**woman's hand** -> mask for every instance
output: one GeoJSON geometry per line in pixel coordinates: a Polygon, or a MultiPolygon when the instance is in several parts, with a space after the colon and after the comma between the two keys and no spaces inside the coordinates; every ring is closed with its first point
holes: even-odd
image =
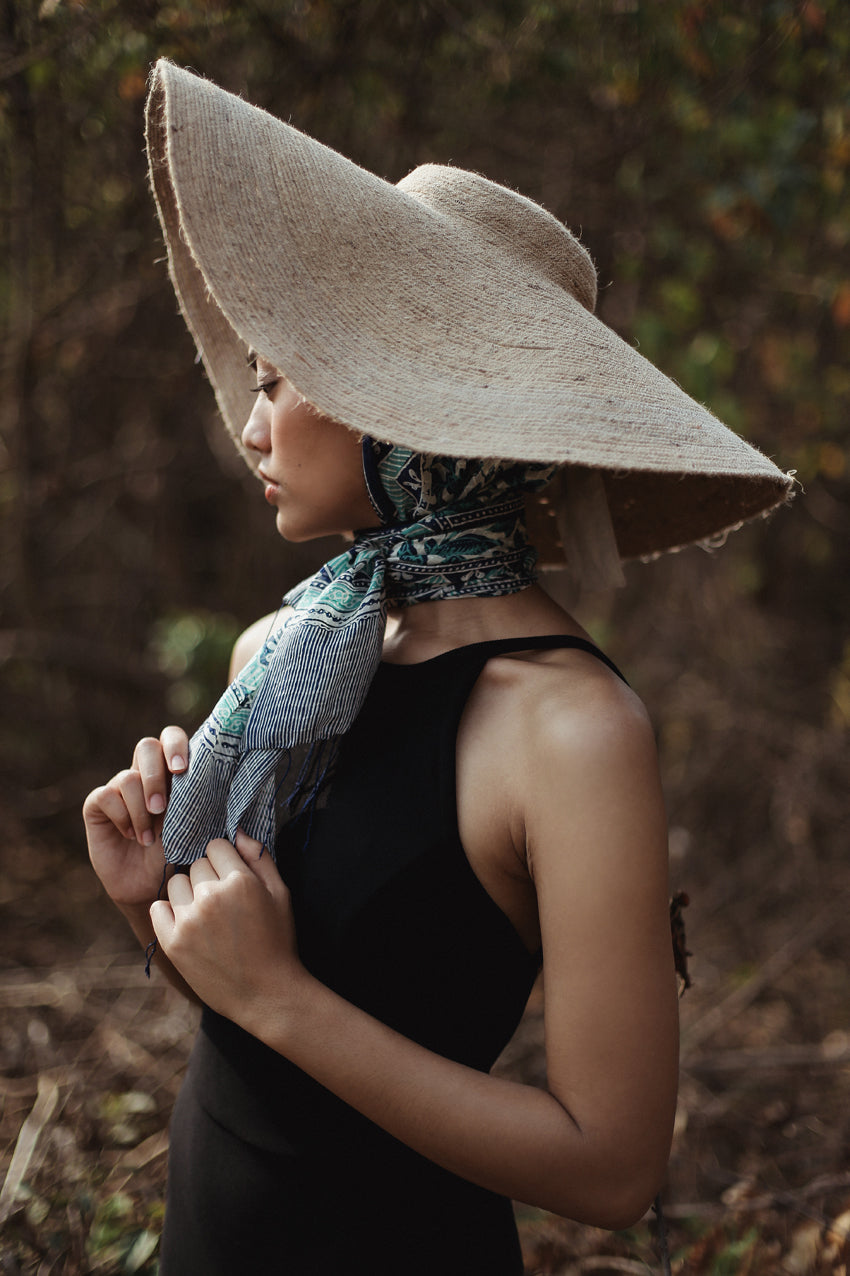
{"type": "Polygon", "coordinates": [[[155,933],[164,954],[199,998],[212,1009],[256,1033],[268,1013],[285,1014],[287,1004],[311,979],[299,962],[289,894],[269,853],[263,853],[262,844],[239,831],[234,845],[223,839],[215,839],[207,845],[206,857],[193,862],[188,876],[179,873],[168,881],[167,900],[156,901],[149,910],[155,933]]]}
{"type": "Polygon", "coordinates": [[[131,766],[88,795],[82,808],[91,862],[106,891],[118,907],[125,910],[149,905],[157,896],[162,882],[165,863],[160,837],[163,816],[168,799],[172,774],[185,771],[188,759],[188,739],[181,727],[169,726],[164,729],[159,739],[145,738],[136,745],[131,766]]]}

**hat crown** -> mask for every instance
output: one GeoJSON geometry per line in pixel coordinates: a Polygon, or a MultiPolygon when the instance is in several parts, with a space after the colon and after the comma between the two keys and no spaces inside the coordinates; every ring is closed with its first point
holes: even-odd
{"type": "Polygon", "coordinates": [[[512,190],[472,172],[444,165],[426,164],[418,167],[398,183],[398,188],[445,217],[476,227],[485,239],[516,259],[526,270],[530,265],[559,287],[564,289],[592,314],[595,308],[597,292],[596,271],[589,253],[563,224],[539,205],[512,190]]]}

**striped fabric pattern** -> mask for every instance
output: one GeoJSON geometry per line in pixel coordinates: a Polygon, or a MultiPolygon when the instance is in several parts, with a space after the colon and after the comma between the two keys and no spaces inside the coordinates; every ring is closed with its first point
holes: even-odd
{"type": "Polygon", "coordinates": [[[167,861],[187,865],[201,856],[212,837],[233,840],[239,827],[273,851],[276,831],[282,823],[314,805],[331,778],[337,742],[353,723],[364,701],[381,658],[387,608],[462,596],[492,596],[515,593],[534,582],[535,551],[526,534],[523,494],[549,482],[555,466],[425,456],[400,447],[364,439],[364,472],[371,501],[383,526],[360,533],[352,546],[286,595],[284,602],[294,610],[275,627],[261,650],[231,684],[190,742],[188,772],[174,777],[162,835],[167,861]]]}

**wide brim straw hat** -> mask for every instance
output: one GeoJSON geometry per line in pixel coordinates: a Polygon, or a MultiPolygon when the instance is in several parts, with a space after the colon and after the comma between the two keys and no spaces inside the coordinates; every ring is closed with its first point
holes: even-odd
{"type": "MultiPolygon", "coordinates": [[[[448,166],[424,165],[393,186],[273,116],[163,59],[153,71],[148,102],[147,139],[151,179],[165,237],[172,280],[228,429],[236,441],[253,405],[245,352],[250,346],[279,369],[318,411],[364,434],[428,453],[561,464],[571,473],[601,472],[619,555],[639,557],[714,537],[786,500],[792,480],[595,317],[596,274],[589,254],[573,235],[541,206],[476,174],[448,166]]],[[[534,520],[544,562],[558,558],[555,517],[534,520]]],[[[548,508],[554,515],[563,488],[552,488],[548,508]]]]}

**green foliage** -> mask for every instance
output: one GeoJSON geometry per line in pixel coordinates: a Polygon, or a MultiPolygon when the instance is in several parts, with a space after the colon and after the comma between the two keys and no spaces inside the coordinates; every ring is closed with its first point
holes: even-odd
{"type": "Polygon", "coordinates": [[[737,1276],[746,1260],[759,1241],[759,1233],[757,1228],[751,1227],[742,1237],[730,1241],[727,1246],[716,1255],[710,1270],[712,1276],[737,1276]]]}
{"type": "Polygon", "coordinates": [[[93,1271],[107,1271],[124,1274],[145,1273],[154,1276],[156,1265],[153,1259],[158,1247],[161,1222],[157,1208],[152,1219],[154,1227],[138,1226],[138,1207],[129,1195],[119,1192],[104,1200],[96,1211],[89,1234],[87,1252],[93,1271]]]}
{"type": "Polygon", "coordinates": [[[151,637],[151,650],[158,668],[169,678],[168,707],[180,721],[190,721],[205,715],[210,705],[216,701],[227,682],[226,677],[231,649],[240,629],[233,616],[199,611],[178,613],[161,618],[155,623],[151,637]]]}
{"type": "Polygon", "coordinates": [[[123,1091],[104,1094],[99,1101],[99,1114],[107,1143],[113,1146],[136,1146],[144,1136],[141,1129],[144,1121],[157,1113],[157,1106],[151,1096],[141,1091],[123,1091]]]}

